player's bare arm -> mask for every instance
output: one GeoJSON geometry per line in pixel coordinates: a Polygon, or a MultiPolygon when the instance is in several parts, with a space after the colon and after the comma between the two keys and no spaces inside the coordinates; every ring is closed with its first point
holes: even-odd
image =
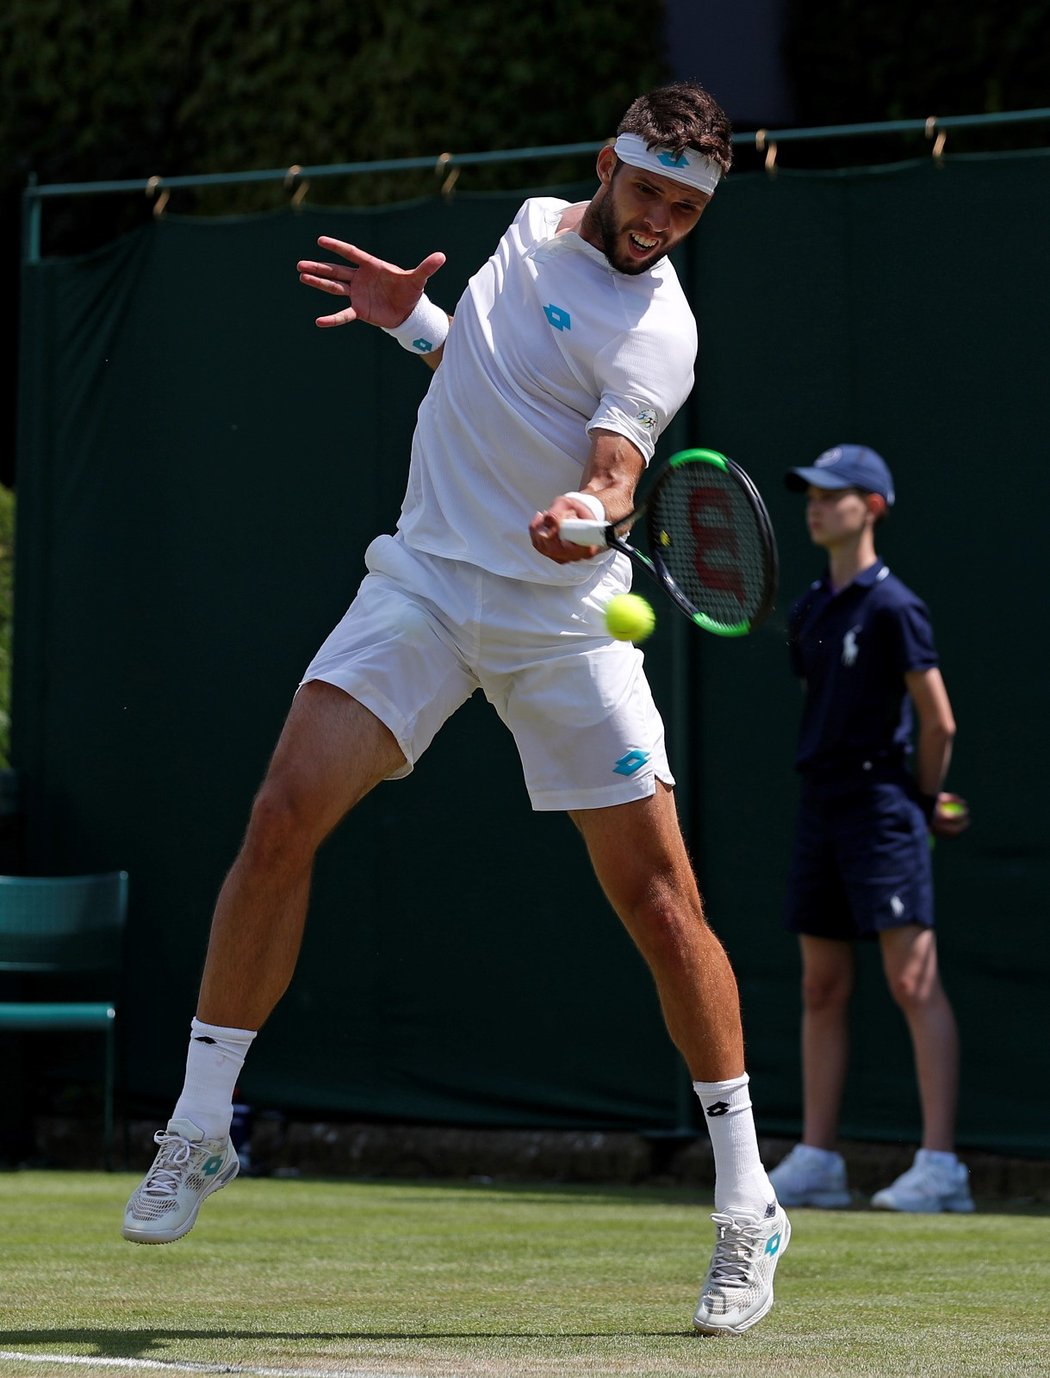
{"type": "Polygon", "coordinates": [[[341,256],[345,263],[302,260],[296,266],[302,284],[345,299],[347,304],[336,311],[316,318],[316,324],[322,328],[331,328],[358,320],[387,329],[400,325],[411,313],[418,303],[431,276],[444,265],[446,257],[441,251],[430,254],[412,269],[405,269],[375,257],[354,245],[324,235],[318,238],[319,248],[341,256]]]}
{"type": "MultiPolygon", "coordinates": [[[[632,442],[618,433],[596,429],[592,434],[590,453],[583,472],[579,492],[594,496],[602,503],[608,522],[615,522],[633,510],[635,489],[645,466],[644,457],[632,442]]],[[[555,498],[545,512],[537,512],[529,526],[532,545],[538,552],[560,564],[594,557],[602,548],[595,546],[585,547],[561,540],[558,533],[561,519],[565,517],[593,518],[594,514],[586,504],[568,495],[560,495],[555,498]]]]}

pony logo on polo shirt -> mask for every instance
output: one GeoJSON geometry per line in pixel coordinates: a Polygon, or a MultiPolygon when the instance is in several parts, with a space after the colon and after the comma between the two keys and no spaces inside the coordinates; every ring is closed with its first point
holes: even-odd
{"type": "Polygon", "coordinates": [[[543,308],[545,316],[552,327],[560,331],[565,330],[571,330],[571,317],[568,311],[553,304],[549,304],[543,308]]]}
{"type": "Polygon", "coordinates": [[[859,651],[857,635],[862,629],[859,625],[848,630],[843,638],[841,659],[843,665],[850,667],[855,664],[859,651]]]}

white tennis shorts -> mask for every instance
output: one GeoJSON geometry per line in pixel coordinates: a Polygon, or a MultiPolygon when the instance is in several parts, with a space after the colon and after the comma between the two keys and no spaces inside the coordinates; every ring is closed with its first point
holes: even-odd
{"type": "Polygon", "coordinates": [[[609,638],[602,612],[609,599],[627,588],[626,561],[602,562],[592,582],[568,587],[516,581],[407,547],[397,536],[380,536],[366,550],[366,576],[353,603],[308,666],[302,681],[321,680],[342,688],[375,714],[393,733],[408,763],[389,778],[407,776],[447,719],[480,688],[515,738],[532,807],[540,811],[603,807],[652,795],[656,779],[673,785],[665,750],[663,725],[644,673],[642,653],[635,646],[609,638]]]}

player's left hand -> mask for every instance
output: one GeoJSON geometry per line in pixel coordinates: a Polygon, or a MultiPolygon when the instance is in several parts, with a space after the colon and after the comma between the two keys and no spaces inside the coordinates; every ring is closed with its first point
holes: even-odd
{"type": "Polygon", "coordinates": [[[938,794],[929,825],[930,830],[936,837],[949,838],[957,836],[966,830],[970,824],[970,814],[968,805],[964,799],[955,794],[943,791],[938,794]]]}
{"type": "Polygon", "coordinates": [[[340,264],[302,259],[297,265],[300,283],[348,300],[349,304],[337,311],[317,318],[316,324],[324,329],[358,320],[384,328],[395,328],[409,316],[424,292],[429,279],[446,261],[442,252],[431,253],[415,267],[407,270],[369,254],[356,246],[327,236],[320,236],[317,242],[321,248],[336,253],[347,262],[340,264]]]}

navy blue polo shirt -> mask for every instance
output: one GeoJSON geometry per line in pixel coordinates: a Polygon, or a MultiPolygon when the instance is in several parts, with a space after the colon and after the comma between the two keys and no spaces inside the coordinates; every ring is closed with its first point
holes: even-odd
{"type": "Polygon", "coordinates": [[[855,779],[858,771],[893,774],[902,767],[911,746],[912,712],[904,681],[905,672],[934,668],[938,663],[929,613],[924,603],[879,560],[838,593],[832,592],[827,571],[792,607],[789,622],[789,646],[792,669],[807,685],[796,756],[796,768],[815,782],[855,779]]]}

